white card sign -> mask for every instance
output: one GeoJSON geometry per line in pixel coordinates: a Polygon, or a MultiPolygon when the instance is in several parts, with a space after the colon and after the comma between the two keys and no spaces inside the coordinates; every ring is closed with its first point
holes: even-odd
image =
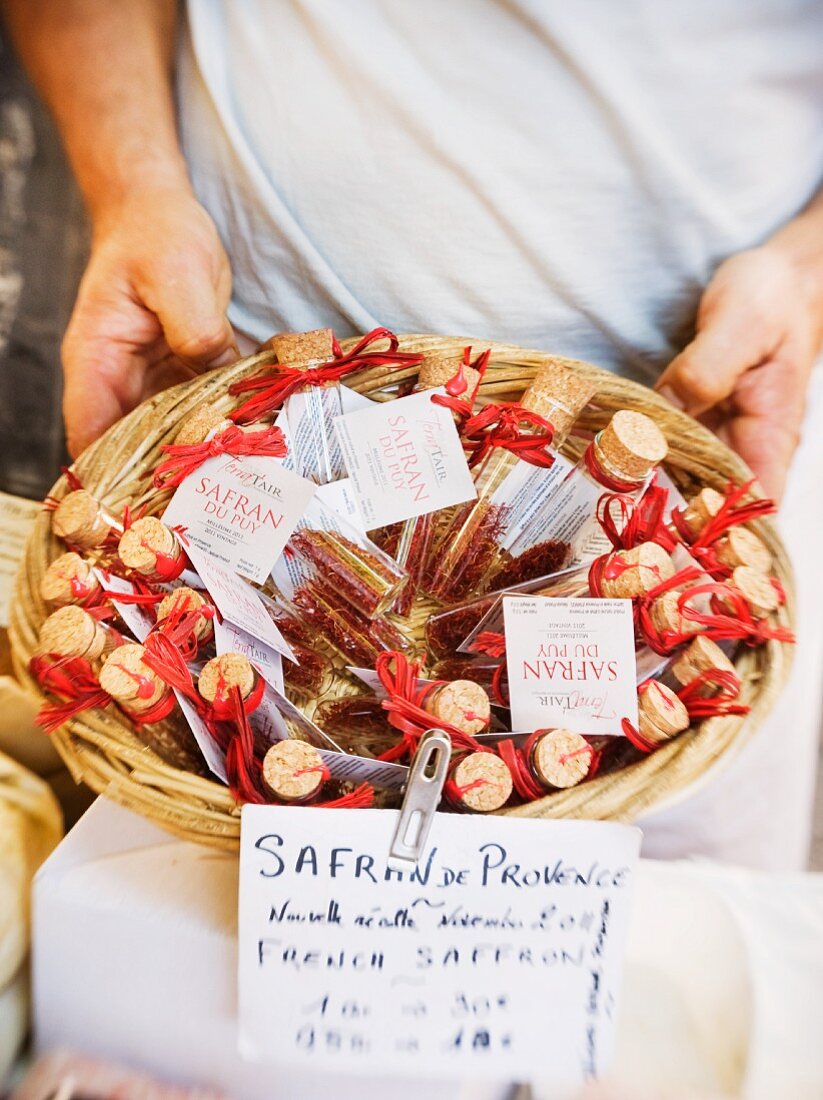
{"type": "Polygon", "coordinates": [[[317,487],[311,482],[286,469],[279,460],[265,457],[235,457],[224,455],[206,460],[192,476],[186,478],[177,489],[163,515],[164,524],[184,527],[187,540],[213,557],[226,568],[258,583],[264,582],[315,492],[317,487]]]}
{"type": "Polygon", "coordinates": [[[636,661],[631,600],[573,599],[526,596],[503,599],[507,669],[513,729],[528,730],[560,727],[584,734],[621,735],[623,717],[637,726],[636,661]]]}
{"type": "Polygon", "coordinates": [[[476,498],[476,491],[451,411],[431,402],[432,394],[439,391],[430,390],[338,417],[335,423],[345,463],[352,481],[366,529],[371,530],[476,498]]]}
{"type": "Polygon", "coordinates": [[[614,1047],[615,1017],[632,883],[640,842],[639,829],[593,822],[519,821],[470,815],[437,814],[423,858],[412,873],[388,869],[386,857],[399,814],[394,811],[248,806],[242,810],[239,919],[239,1046],[247,1060],[298,1063],[318,1071],[492,1078],[521,1081],[536,1077],[574,1086],[606,1070],[614,1047]]]}

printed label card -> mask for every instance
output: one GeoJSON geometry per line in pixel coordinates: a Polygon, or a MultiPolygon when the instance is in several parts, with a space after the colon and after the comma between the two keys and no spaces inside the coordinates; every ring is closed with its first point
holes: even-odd
{"type": "Polygon", "coordinates": [[[317,486],[287,469],[279,459],[223,456],[209,459],[177,488],[162,518],[167,525],[183,527],[188,541],[214,558],[223,566],[257,583],[263,583],[314,495],[317,486]]]}
{"type": "Polygon", "coordinates": [[[238,940],[240,1053],[249,1061],[299,1065],[316,1072],[518,1081],[536,1078],[558,1087],[575,1087],[606,1072],[613,1055],[624,950],[641,833],[633,827],[596,822],[538,821],[437,813],[420,862],[410,871],[388,866],[388,854],[399,812],[246,805],[242,811],[238,940]]]}
{"type": "Polygon", "coordinates": [[[294,661],[294,653],[270,615],[262,599],[255,589],[236,574],[222,567],[211,557],[194,546],[189,546],[186,551],[203,584],[220,612],[221,616],[289,659],[294,661]]]}
{"type": "Polygon", "coordinates": [[[451,411],[432,402],[432,394],[445,391],[429,390],[338,417],[335,423],[346,466],[354,486],[365,527],[369,530],[409,519],[476,498],[476,490],[451,411]]]}
{"type": "Polygon", "coordinates": [[[139,643],[143,643],[155,624],[155,614],[146,607],[117,599],[117,594],[125,597],[134,596],[137,590],[130,581],[95,567],[93,571],[98,581],[105,591],[114,593],[111,602],[120,617],[139,643]]]}
{"type": "Polygon", "coordinates": [[[513,729],[565,728],[581,734],[621,736],[624,717],[637,726],[636,663],[632,604],[630,600],[507,597],[503,599],[508,681],[513,729]]]}

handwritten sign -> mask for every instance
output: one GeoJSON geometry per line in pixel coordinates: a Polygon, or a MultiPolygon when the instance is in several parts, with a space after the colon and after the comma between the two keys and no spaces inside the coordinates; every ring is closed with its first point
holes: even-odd
{"type": "Polygon", "coordinates": [[[636,665],[631,600],[573,599],[507,596],[503,598],[507,668],[513,728],[523,730],[562,727],[582,734],[621,735],[623,717],[637,724],[636,665]]]}
{"type": "Polygon", "coordinates": [[[239,1045],[248,1060],[298,1063],[322,1070],[527,1080],[533,1076],[576,1085],[606,1069],[614,1046],[615,1015],[632,880],[639,850],[640,831],[625,826],[588,822],[554,822],[437,814],[423,858],[412,873],[387,868],[387,853],[398,816],[396,811],[247,806],[242,811],[239,920],[239,1045]]]}
{"type": "Polygon", "coordinates": [[[353,484],[366,528],[371,529],[408,519],[475,498],[476,491],[451,411],[431,402],[432,390],[337,417],[335,422],[344,460],[353,484]]]}

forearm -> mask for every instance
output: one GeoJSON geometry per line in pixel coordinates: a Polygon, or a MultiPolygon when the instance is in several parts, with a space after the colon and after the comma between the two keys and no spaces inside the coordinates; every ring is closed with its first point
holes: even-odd
{"type": "Polygon", "coordinates": [[[176,0],[0,0],[7,24],[18,53],[55,118],[94,223],[98,227],[132,191],[145,187],[188,188],[188,180],[176,132],[172,77],[177,10],[176,0]]]}

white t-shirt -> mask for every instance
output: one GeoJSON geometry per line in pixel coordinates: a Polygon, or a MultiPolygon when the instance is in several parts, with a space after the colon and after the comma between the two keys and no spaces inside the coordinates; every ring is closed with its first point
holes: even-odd
{"type": "Polygon", "coordinates": [[[719,261],[762,241],[806,203],[823,178],[823,4],[818,0],[303,0],[188,0],[188,27],[182,41],[179,92],[182,139],[197,192],[215,219],[235,271],[232,322],[257,340],[279,330],[332,325],[341,336],[383,324],[395,329],[501,339],[582,357],[649,382],[689,335],[699,294],[719,261]]]}

